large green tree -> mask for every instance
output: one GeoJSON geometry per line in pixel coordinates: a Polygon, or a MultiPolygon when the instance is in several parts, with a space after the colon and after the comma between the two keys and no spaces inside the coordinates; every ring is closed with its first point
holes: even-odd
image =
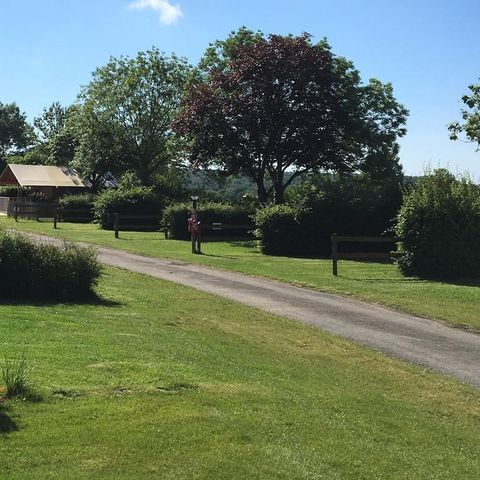
{"type": "Polygon", "coordinates": [[[194,166],[216,166],[228,173],[244,172],[256,183],[259,198],[263,203],[273,196],[276,203],[283,203],[285,189],[299,175],[313,171],[349,172],[362,170],[382,176],[399,169],[397,138],[405,134],[404,126],[408,111],[394,99],[392,86],[374,79],[363,85],[358,72],[350,61],[333,54],[326,39],[314,44],[309,34],[298,36],[263,35],[242,28],[224,41],[216,42],[210,46],[200,64],[199,81],[190,83],[175,129],[189,142],[191,160],[194,166]]]}
{"type": "Polygon", "coordinates": [[[88,102],[95,113],[110,125],[114,125],[115,143],[119,148],[117,161],[123,164],[126,169],[133,169],[143,184],[148,185],[154,182],[155,176],[163,172],[175,157],[178,150],[177,138],[171,128],[171,124],[177,113],[184,88],[191,70],[185,59],[174,56],[166,56],[155,48],[148,51],[138,53],[135,58],[122,57],[110,59],[108,63],[94,72],[92,81],[84,88],[80,96],[80,102],[88,102]]]}
{"type": "Polygon", "coordinates": [[[64,166],[70,165],[73,160],[76,144],[76,139],[70,126],[71,122],[69,118],[72,114],[74,107],[64,107],[58,102],[54,102],[49,107],[44,109],[41,115],[34,119],[34,125],[37,135],[38,141],[34,148],[25,155],[25,163],[31,163],[64,166]]]}
{"type": "Polygon", "coordinates": [[[4,160],[7,154],[20,152],[32,144],[34,137],[33,129],[26,120],[25,114],[21,112],[19,108],[15,103],[6,104],[0,103],[0,160],[4,160]]]}
{"type": "Polygon", "coordinates": [[[79,173],[82,178],[88,182],[92,191],[97,192],[103,187],[109,173],[118,174],[122,172],[123,168],[118,159],[121,154],[118,145],[116,127],[109,115],[96,108],[90,100],[80,105],[75,106],[69,118],[68,128],[76,140],[75,154],[71,164],[79,173]]]}

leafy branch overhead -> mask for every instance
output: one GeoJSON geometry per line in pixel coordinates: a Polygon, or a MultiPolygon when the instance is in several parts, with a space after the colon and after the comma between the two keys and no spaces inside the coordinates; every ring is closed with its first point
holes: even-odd
{"type": "Polygon", "coordinates": [[[404,134],[407,110],[394,99],[392,85],[373,80],[366,85],[362,84],[358,72],[350,61],[333,54],[326,40],[314,44],[310,35],[293,36],[265,35],[241,29],[226,40],[217,42],[210,47],[200,64],[201,70],[198,81],[190,84],[174,129],[188,140],[191,161],[194,166],[214,165],[229,173],[244,172],[256,183],[260,200],[265,203],[273,192],[276,203],[283,203],[285,188],[300,174],[318,170],[342,172],[365,170],[379,174],[389,173],[398,167],[396,139],[404,134]]]}
{"type": "Polygon", "coordinates": [[[469,85],[470,94],[462,97],[463,102],[467,108],[462,109],[461,112],[464,123],[454,122],[449,125],[450,139],[454,140],[458,140],[463,133],[469,142],[477,143],[477,148],[480,148],[480,84],[475,85],[469,85]]]}

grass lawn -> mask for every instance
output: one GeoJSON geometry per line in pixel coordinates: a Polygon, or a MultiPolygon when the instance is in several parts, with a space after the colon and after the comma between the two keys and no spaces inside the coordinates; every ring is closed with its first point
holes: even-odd
{"type": "Polygon", "coordinates": [[[416,479],[479,479],[478,433],[480,429],[480,392],[444,376],[434,374],[305,326],[174,284],[115,269],[108,269],[98,289],[101,301],[83,304],[52,304],[0,303],[0,352],[6,359],[25,356],[32,368],[30,376],[44,399],[38,403],[16,400],[0,411],[0,478],[9,479],[128,479],[156,478],[169,479],[326,479],[331,480],[416,479]]]}
{"type": "Polygon", "coordinates": [[[96,225],[87,225],[62,223],[57,231],[53,229],[52,223],[41,223],[33,221],[21,221],[16,224],[13,220],[0,217],[0,223],[23,230],[42,233],[67,239],[88,242],[121,249],[150,256],[168,257],[194,263],[233,270],[248,274],[264,276],[333,293],[348,295],[371,302],[378,303],[422,316],[441,320],[454,324],[480,330],[480,281],[467,284],[455,284],[422,280],[402,277],[393,265],[382,263],[343,261],[339,262],[339,275],[336,279],[331,273],[331,261],[324,259],[309,259],[263,256],[247,242],[213,242],[203,244],[203,255],[191,255],[189,242],[170,240],[165,240],[162,233],[121,232],[121,239],[115,240],[113,232],[100,230],[96,225]]]}

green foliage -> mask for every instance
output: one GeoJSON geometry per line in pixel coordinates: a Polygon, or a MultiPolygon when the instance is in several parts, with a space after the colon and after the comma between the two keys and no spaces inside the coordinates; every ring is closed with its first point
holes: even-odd
{"type": "MultiPolygon", "coordinates": [[[[150,220],[151,221],[140,220],[138,225],[145,225],[149,224],[153,227],[159,227],[159,220],[161,219],[165,203],[164,199],[155,193],[151,187],[136,187],[112,189],[106,190],[96,197],[94,204],[94,217],[101,227],[107,229],[112,229],[114,225],[114,219],[113,214],[118,213],[122,215],[158,215],[158,221],[150,220]]],[[[130,220],[128,222],[131,226],[134,222],[130,220]]]]}
{"type": "Polygon", "coordinates": [[[0,197],[17,197],[17,187],[15,186],[0,186],[0,197]]]}
{"type": "Polygon", "coordinates": [[[34,137],[33,129],[28,123],[26,119],[26,115],[20,111],[19,107],[15,103],[7,104],[0,103],[0,159],[2,159],[10,152],[21,151],[33,143],[34,137]]]}
{"type": "Polygon", "coordinates": [[[460,111],[464,122],[465,123],[455,122],[449,125],[450,135],[450,139],[454,140],[458,140],[463,133],[468,141],[476,143],[479,148],[480,146],[480,84],[469,85],[470,94],[462,96],[462,100],[466,107],[460,111]]]}
{"type": "Polygon", "coordinates": [[[286,205],[272,205],[258,210],[255,216],[256,234],[259,239],[259,244],[261,252],[268,255],[287,255],[298,251],[298,246],[300,226],[297,220],[297,209],[286,205]]]}
{"type": "Polygon", "coordinates": [[[457,179],[446,170],[440,169],[426,176],[405,194],[403,205],[398,215],[395,229],[397,236],[401,239],[400,250],[403,254],[399,259],[398,266],[404,275],[439,278],[480,278],[480,188],[467,177],[457,179]]]}
{"type": "Polygon", "coordinates": [[[1,365],[1,371],[2,385],[5,389],[4,397],[8,398],[19,397],[24,398],[29,397],[32,393],[32,388],[29,381],[29,369],[25,357],[23,357],[17,361],[5,359],[3,365],[1,365]]]}
{"type": "Polygon", "coordinates": [[[59,206],[64,209],[92,209],[94,204],[95,196],[91,194],[85,193],[81,193],[83,194],[67,195],[60,198],[59,202],[59,206]]]}
{"type": "MultiPolygon", "coordinates": [[[[285,255],[329,255],[331,250],[331,236],[333,232],[342,235],[381,235],[391,226],[391,222],[400,208],[401,200],[400,179],[394,178],[387,182],[377,183],[366,175],[342,176],[323,175],[312,178],[298,186],[293,187],[287,197],[289,207],[284,209],[271,207],[258,211],[256,216],[257,228],[257,235],[260,239],[261,251],[266,254],[285,255]]],[[[364,252],[373,247],[369,245],[355,245],[364,252]]]]}
{"type": "MultiPolygon", "coordinates": [[[[205,224],[210,224],[216,222],[233,225],[245,225],[252,224],[252,217],[253,211],[246,207],[239,205],[233,205],[211,202],[200,204],[198,209],[200,221],[205,224]]],[[[181,240],[190,238],[187,228],[187,219],[190,217],[191,205],[184,203],[169,205],[165,210],[163,218],[163,223],[167,230],[168,238],[181,240]]],[[[215,232],[219,236],[225,235],[228,236],[234,236],[244,234],[244,230],[236,232],[235,230],[215,232]]]]}
{"type": "Polygon", "coordinates": [[[59,300],[84,298],[90,296],[101,273],[101,268],[93,249],[80,247],[73,244],[66,244],[62,247],[48,244],[37,244],[23,236],[4,231],[0,231],[0,296],[4,298],[39,299],[59,300]]]}
{"type": "Polygon", "coordinates": [[[67,195],[62,197],[59,201],[60,212],[61,212],[63,221],[86,223],[93,221],[94,217],[93,212],[95,196],[87,193],[81,193],[83,194],[67,195]]]}
{"type": "Polygon", "coordinates": [[[256,185],[259,199],[263,204],[272,199],[277,203],[283,203],[285,190],[295,178],[307,172],[330,171],[341,172],[366,171],[384,177],[398,170],[397,139],[405,134],[405,124],[408,111],[394,98],[392,85],[372,78],[366,85],[362,83],[358,72],[350,61],[333,54],[326,39],[314,44],[310,35],[265,35],[242,28],[224,41],[217,42],[209,47],[201,63],[202,73],[200,82],[189,84],[182,108],[173,128],[186,138],[190,147],[189,156],[193,166],[216,166],[228,173],[246,173],[256,185]]]}
{"type": "MultiPolygon", "coordinates": [[[[185,84],[190,73],[190,68],[186,60],[173,55],[169,57],[153,47],[150,51],[140,52],[133,58],[123,57],[110,59],[108,63],[94,72],[92,80],[83,90],[80,98],[84,105],[88,105],[91,123],[101,124],[111,137],[111,145],[115,146],[118,155],[115,161],[121,163],[124,170],[129,168],[135,171],[143,185],[152,185],[155,177],[174,160],[179,148],[179,139],[172,133],[171,124],[178,109],[185,84]]],[[[95,146],[86,142],[90,165],[94,159],[93,150],[97,147],[104,155],[109,153],[101,137],[96,135],[95,146]]]]}

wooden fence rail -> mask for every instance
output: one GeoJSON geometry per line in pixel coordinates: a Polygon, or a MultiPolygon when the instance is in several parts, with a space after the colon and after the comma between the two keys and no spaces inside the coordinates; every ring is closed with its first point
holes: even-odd
{"type": "Polygon", "coordinates": [[[395,237],[384,237],[362,236],[340,236],[334,233],[331,237],[332,247],[332,272],[334,276],[338,276],[338,259],[387,259],[395,255],[391,252],[346,252],[338,253],[338,242],[357,243],[389,243],[396,244],[399,240],[395,237]]]}
{"type": "Polygon", "coordinates": [[[159,215],[127,215],[116,213],[113,214],[114,222],[114,235],[118,240],[120,230],[140,230],[151,229],[154,227],[154,223],[158,223],[158,228],[160,228],[160,219],[159,215]],[[137,221],[141,221],[150,222],[145,224],[137,223],[137,221]],[[123,222],[134,222],[132,223],[125,223],[123,222]]]}

